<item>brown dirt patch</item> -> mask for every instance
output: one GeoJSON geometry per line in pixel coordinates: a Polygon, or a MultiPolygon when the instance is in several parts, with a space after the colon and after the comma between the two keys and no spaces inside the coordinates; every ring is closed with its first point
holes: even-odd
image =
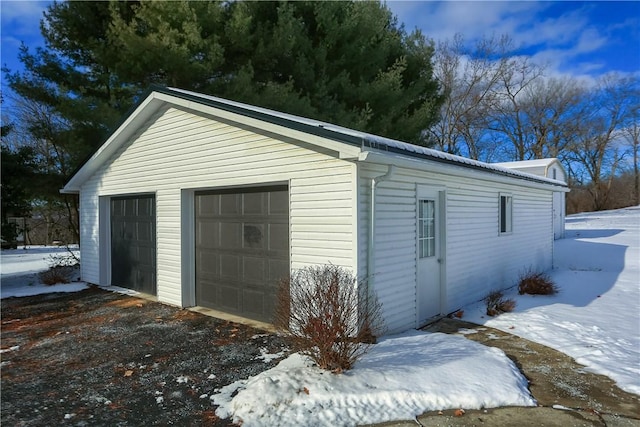
{"type": "Polygon", "coordinates": [[[218,388],[256,374],[275,365],[278,361],[267,363],[257,358],[262,347],[271,353],[282,351],[286,344],[278,337],[259,330],[158,303],[105,291],[98,288],[91,288],[81,292],[69,294],[52,294],[2,300],[1,324],[2,328],[1,378],[2,396],[0,420],[2,424],[15,426],[54,425],[128,426],[133,425],[199,425],[226,426],[231,424],[230,420],[218,419],[209,397],[218,388]]]}
{"type": "Polygon", "coordinates": [[[476,332],[463,335],[467,338],[488,346],[500,348],[507,356],[513,360],[529,381],[529,389],[539,405],[549,407],[559,405],[584,412],[620,416],[636,419],[640,419],[640,397],[622,390],[608,377],[590,372],[570,357],[553,349],[495,329],[455,319],[445,318],[423,329],[432,332],[457,333],[461,329],[470,329],[476,332]]]}

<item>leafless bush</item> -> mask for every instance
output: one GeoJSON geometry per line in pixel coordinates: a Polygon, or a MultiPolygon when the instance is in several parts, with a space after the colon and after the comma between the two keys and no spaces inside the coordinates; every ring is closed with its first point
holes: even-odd
{"type": "Polygon", "coordinates": [[[486,303],[486,314],[490,316],[495,316],[506,312],[510,312],[514,310],[516,305],[515,300],[511,299],[505,299],[502,291],[493,291],[487,295],[484,300],[486,303]]]}
{"type": "Polygon", "coordinates": [[[46,285],[51,285],[63,283],[69,283],[80,261],[76,254],[71,250],[69,249],[67,253],[50,255],[47,261],[49,266],[48,270],[39,273],[39,277],[41,282],[46,285]]]}
{"type": "Polygon", "coordinates": [[[542,295],[555,295],[558,291],[557,286],[547,274],[530,270],[529,270],[519,276],[518,285],[519,294],[542,295]]]}
{"type": "Polygon", "coordinates": [[[281,280],[276,310],[275,324],[280,330],[285,331],[291,347],[296,351],[309,356],[320,368],[330,370],[337,373],[352,367],[356,360],[366,352],[369,346],[383,330],[381,307],[376,298],[370,294],[364,283],[359,283],[351,273],[343,268],[331,265],[324,265],[297,270],[289,279],[281,280]]]}
{"type": "Polygon", "coordinates": [[[67,266],[60,266],[56,267],[52,267],[47,270],[43,271],[39,273],[39,277],[41,282],[46,285],[51,285],[65,283],[69,283],[74,272],[75,268],[67,266]]]}

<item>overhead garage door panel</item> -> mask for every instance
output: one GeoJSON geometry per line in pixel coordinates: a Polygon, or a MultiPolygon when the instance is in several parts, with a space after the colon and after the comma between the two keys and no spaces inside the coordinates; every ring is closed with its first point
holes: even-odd
{"type": "Polygon", "coordinates": [[[155,197],[151,195],[131,197],[115,197],[111,199],[111,267],[112,273],[111,284],[124,287],[151,294],[156,294],[156,243],[155,220],[155,197]]]}
{"type": "Polygon", "coordinates": [[[217,309],[257,320],[272,322],[278,281],[289,273],[289,219],[288,190],[286,186],[277,186],[215,192],[196,193],[196,303],[201,306],[217,309]]]}

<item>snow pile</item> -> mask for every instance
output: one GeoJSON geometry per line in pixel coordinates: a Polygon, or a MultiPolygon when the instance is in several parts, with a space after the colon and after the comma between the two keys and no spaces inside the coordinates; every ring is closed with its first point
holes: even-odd
{"type": "Polygon", "coordinates": [[[341,374],[332,374],[313,366],[309,360],[297,354],[292,355],[273,368],[247,380],[236,382],[220,390],[210,398],[219,406],[215,414],[221,417],[230,417],[246,426],[301,425],[334,426],[346,426],[412,418],[426,411],[453,408],[487,408],[508,405],[531,406],[535,404],[527,388],[527,381],[500,349],[486,347],[461,337],[442,334],[412,331],[400,335],[390,336],[374,346],[351,370],[341,374]]]}
{"type": "Polygon", "coordinates": [[[465,320],[496,328],[548,346],[569,355],[592,371],[612,378],[621,389],[640,395],[640,206],[621,210],[577,214],[567,217],[567,231],[566,238],[555,242],[554,262],[555,268],[550,275],[560,289],[560,293],[554,296],[519,296],[514,288],[507,296],[517,301],[516,311],[493,318],[485,317],[483,303],[464,310],[465,320]]]}

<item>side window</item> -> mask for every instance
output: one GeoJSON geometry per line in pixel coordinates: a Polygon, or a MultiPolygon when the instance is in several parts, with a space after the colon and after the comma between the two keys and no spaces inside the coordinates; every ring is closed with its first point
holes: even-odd
{"type": "Polygon", "coordinates": [[[418,200],[418,234],[419,258],[435,257],[435,200],[418,200]]]}
{"type": "Polygon", "coordinates": [[[552,171],[552,177],[554,180],[557,179],[557,172],[556,168],[553,168],[552,171]]]}
{"type": "Polygon", "coordinates": [[[499,214],[500,234],[512,232],[512,195],[500,194],[500,206],[499,214]]]}

